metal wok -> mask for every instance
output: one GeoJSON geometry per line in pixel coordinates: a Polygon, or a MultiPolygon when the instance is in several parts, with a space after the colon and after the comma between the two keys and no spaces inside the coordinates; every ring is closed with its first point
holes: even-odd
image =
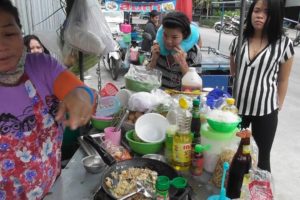
{"type": "MultiPolygon", "coordinates": [[[[116,199],[105,184],[105,177],[109,177],[113,179],[111,175],[112,172],[116,172],[118,173],[131,167],[142,168],[147,168],[149,169],[157,172],[159,176],[162,175],[167,176],[171,179],[172,179],[179,176],[177,172],[177,171],[167,164],[156,160],[145,158],[134,158],[130,160],[126,160],[118,162],[115,161],[113,157],[106,155],[108,154],[92,137],[88,136],[83,136],[84,140],[93,146],[97,151],[102,158],[105,163],[109,166],[103,173],[101,179],[101,186],[105,193],[111,197],[111,198],[116,199]]],[[[175,188],[171,187],[169,191],[169,193],[170,199],[174,199],[171,197],[176,197],[177,192],[179,191],[175,188]]]]}

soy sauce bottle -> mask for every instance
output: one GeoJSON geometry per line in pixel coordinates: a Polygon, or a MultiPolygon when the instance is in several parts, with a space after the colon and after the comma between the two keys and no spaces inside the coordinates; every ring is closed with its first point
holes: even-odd
{"type": "Polygon", "coordinates": [[[244,130],[238,133],[237,132],[237,136],[241,137],[240,145],[231,162],[228,175],[227,192],[227,196],[232,199],[240,198],[241,190],[242,185],[244,176],[249,173],[249,169],[251,168],[251,164],[250,145],[250,138],[251,132],[248,130],[244,130]]]}
{"type": "Polygon", "coordinates": [[[199,108],[200,104],[200,100],[198,99],[194,99],[193,101],[192,114],[191,129],[192,135],[193,133],[192,150],[193,150],[196,144],[200,144],[201,140],[200,132],[201,128],[200,115],[200,110],[199,108]]]}

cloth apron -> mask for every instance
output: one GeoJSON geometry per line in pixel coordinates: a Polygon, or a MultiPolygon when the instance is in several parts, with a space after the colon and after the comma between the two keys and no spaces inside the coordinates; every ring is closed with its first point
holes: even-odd
{"type": "Polygon", "coordinates": [[[49,114],[47,106],[43,102],[36,88],[25,74],[25,86],[28,96],[31,100],[36,122],[36,126],[31,131],[25,132],[20,131],[14,134],[8,133],[4,135],[0,135],[0,200],[12,200],[27,199],[31,200],[42,199],[52,186],[61,169],[61,152],[62,134],[57,125],[53,117],[49,114]]]}

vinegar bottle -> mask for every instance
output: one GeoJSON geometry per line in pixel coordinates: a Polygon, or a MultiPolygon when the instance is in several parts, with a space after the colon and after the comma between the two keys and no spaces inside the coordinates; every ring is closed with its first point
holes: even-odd
{"type": "Polygon", "coordinates": [[[177,121],[178,129],[176,133],[173,138],[173,164],[172,164],[175,169],[179,171],[188,171],[191,164],[191,157],[192,135],[190,131],[190,127],[191,123],[192,115],[188,109],[188,104],[186,100],[182,98],[178,101],[180,106],[177,113],[177,121]]]}
{"type": "Polygon", "coordinates": [[[234,156],[230,165],[228,176],[227,191],[227,196],[232,199],[240,198],[242,184],[243,182],[244,176],[248,174],[251,167],[250,143],[250,136],[251,134],[249,130],[245,130],[238,133],[237,132],[237,136],[241,137],[241,141],[238,149],[234,156]]]}

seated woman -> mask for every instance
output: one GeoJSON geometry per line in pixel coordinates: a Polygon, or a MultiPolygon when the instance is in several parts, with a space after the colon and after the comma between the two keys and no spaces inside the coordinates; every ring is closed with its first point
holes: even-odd
{"type": "Polygon", "coordinates": [[[200,64],[201,59],[200,50],[197,44],[199,40],[199,32],[198,28],[190,24],[188,17],[184,14],[180,12],[171,12],[164,17],[162,21],[162,26],[158,31],[156,37],[156,43],[152,46],[151,50],[152,54],[151,60],[148,66],[150,68],[156,68],[162,72],[162,87],[180,90],[181,88],[181,80],[183,76],[188,70],[189,66],[195,64],[200,64]]]}
{"type": "Polygon", "coordinates": [[[27,52],[34,53],[41,53],[50,54],[48,50],[48,49],[45,48],[45,47],[37,36],[33,35],[26,35],[24,38],[24,44],[27,49],[27,52]]]}

